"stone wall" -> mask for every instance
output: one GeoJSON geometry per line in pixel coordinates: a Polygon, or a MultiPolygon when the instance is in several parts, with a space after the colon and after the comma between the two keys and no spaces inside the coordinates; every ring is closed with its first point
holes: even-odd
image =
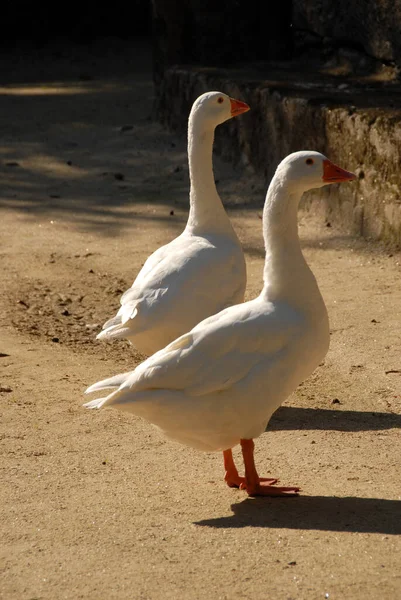
{"type": "Polygon", "coordinates": [[[196,97],[207,90],[218,89],[248,102],[252,108],[249,113],[218,128],[216,138],[216,150],[229,160],[247,165],[264,178],[267,186],[277,165],[288,153],[302,149],[320,150],[341,166],[358,174],[358,181],[350,185],[330,186],[307,195],[306,207],[348,231],[361,234],[368,238],[383,240],[394,246],[401,246],[401,180],[399,171],[401,155],[401,111],[387,106],[396,91],[388,91],[381,94],[376,89],[368,99],[363,85],[334,83],[329,79],[308,82],[298,76],[300,72],[271,67],[268,78],[262,78],[259,74],[246,69],[238,70],[199,69],[177,67],[167,71],[160,92],[159,117],[170,127],[184,134],[191,104],[196,97]]]}

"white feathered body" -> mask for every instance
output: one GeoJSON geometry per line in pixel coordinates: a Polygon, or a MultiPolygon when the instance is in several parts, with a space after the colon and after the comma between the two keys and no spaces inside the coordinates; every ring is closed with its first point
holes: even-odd
{"type": "Polygon", "coordinates": [[[127,338],[145,354],[152,354],[192,328],[206,317],[234,304],[243,303],[246,281],[246,270],[244,256],[237,238],[230,225],[226,232],[195,234],[187,229],[178,237],[168,244],[160,248],[148,258],[132,286],[121,298],[121,307],[116,316],[105,324],[103,330],[99,335],[99,339],[127,338]]]}
{"type": "Polygon", "coordinates": [[[207,319],[144,362],[133,371],[91,386],[88,392],[120,386],[119,389],[105,398],[88,403],[87,407],[96,408],[107,405],[143,417],[161,429],[166,436],[183,444],[205,451],[218,451],[233,447],[242,439],[256,438],[264,431],[272,414],[295,389],[301,381],[311,374],[324,357],[328,349],[329,337],[327,314],[324,304],[317,289],[318,295],[313,313],[302,311],[283,303],[267,302],[263,294],[256,299],[241,305],[231,307],[207,319]]]}

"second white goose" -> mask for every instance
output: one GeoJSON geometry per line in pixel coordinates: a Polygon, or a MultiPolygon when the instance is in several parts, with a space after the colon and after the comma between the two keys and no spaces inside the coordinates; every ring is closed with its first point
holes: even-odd
{"type": "Polygon", "coordinates": [[[107,340],[119,338],[128,338],[138,350],[148,355],[153,354],[209,316],[229,306],[243,301],[246,284],[246,272],[244,255],[238,238],[232,227],[216,189],[212,163],[214,132],[216,126],[233,117],[249,110],[249,105],[219,92],[209,92],[200,96],[194,103],[189,117],[188,130],[188,149],[190,184],[190,209],[188,221],[184,232],[170,243],[158,249],[148,258],[130,289],[123,294],[120,308],[116,316],[105,323],[97,338],[107,340]]]}

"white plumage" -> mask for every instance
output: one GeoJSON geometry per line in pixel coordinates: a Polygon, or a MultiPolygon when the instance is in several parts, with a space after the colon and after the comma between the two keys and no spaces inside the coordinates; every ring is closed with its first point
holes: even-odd
{"type": "Polygon", "coordinates": [[[188,147],[190,178],[190,212],[187,225],[183,233],[171,242],[155,251],[147,260],[130,289],[125,292],[121,299],[121,307],[116,316],[105,323],[97,338],[102,339],[128,338],[142,353],[152,354],[162,348],[205,318],[227,307],[243,301],[246,283],[245,261],[240,243],[233,229],[217,192],[213,175],[212,154],[214,131],[217,125],[249,109],[245,103],[230,98],[219,92],[209,92],[199,97],[194,104],[190,113],[188,129],[188,147]]]}

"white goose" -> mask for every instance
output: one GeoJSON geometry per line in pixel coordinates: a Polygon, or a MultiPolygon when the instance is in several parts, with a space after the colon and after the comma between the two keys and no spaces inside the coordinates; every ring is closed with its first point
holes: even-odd
{"type": "Polygon", "coordinates": [[[270,417],[302,380],[311,374],[325,356],[329,346],[329,326],[326,308],[315,279],[302,254],[297,229],[297,208],[303,192],[326,184],[352,180],[356,176],[336,166],[319,152],[303,151],[289,155],[278,167],[267,194],[263,215],[263,229],[266,252],[263,289],[259,297],[246,303],[230,307],[198,324],[195,328],[149,358],[133,371],[99,382],[88,388],[87,393],[105,389],[119,388],[107,396],[85,404],[87,408],[114,407],[143,417],[161,429],[168,437],[186,445],[206,451],[223,451],[227,485],[245,488],[249,495],[281,496],[298,494],[298,487],[280,487],[273,485],[277,480],[259,479],[253,459],[253,440],[264,432],[270,417]],[[239,477],[230,448],[241,443],[246,477],[239,477]]]}
{"type": "Polygon", "coordinates": [[[97,339],[127,338],[144,354],[153,354],[209,316],[231,305],[243,302],[246,283],[246,268],[242,248],[225,211],[215,185],[212,162],[214,131],[216,126],[233,117],[249,110],[249,106],[220,92],[209,92],[200,96],[194,103],[189,117],[188,130],[188,147],[190,186],[190,209],[188,221],[184,232],[171,242],[155,251],[147,260],[130,289],[125,292],[121,299],[121,307],[115,317],[105,323],[97,339]]]}

